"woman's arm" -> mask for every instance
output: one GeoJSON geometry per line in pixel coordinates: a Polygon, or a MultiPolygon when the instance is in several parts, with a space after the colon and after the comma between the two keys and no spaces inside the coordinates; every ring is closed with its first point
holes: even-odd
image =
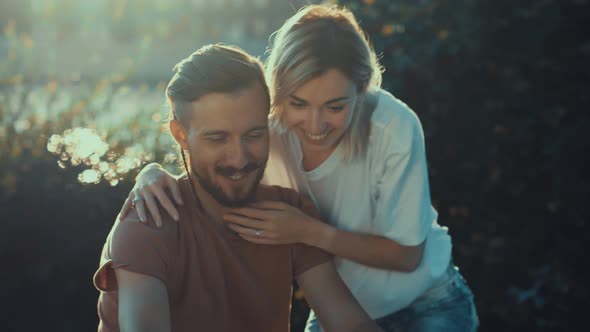
{"type": "Polygon", "coordinates": [[[119,218],[123,218],[131,208],[136,207],[139,218],[142,222],[146,222],[148,209],[158,227],[162,227],[162,220],[156,199],[175,220],[178,220],[179,214],[166,191],[168,189],[177,204],[183,205],[183,203],[176,177],[172,174],[168,172],[157,163],[152,163],[145,166],[136,177],[136,182],[133,188],[129,194],[119,214],[119,218]]]}
{"type": "Polygon", "coordinates": [[[297,282],[299,286],[303,291],[306,300],[313,309],[325,331],[348,331],[352,332],[359,331],[382,331],[374,321],[366,313],[339,276],[332,261],[314,267],[302,273],[296,277],[297,282]]]}
{"type": "Polygon", "coordinates": [[[424,242],[415,246],[404,246],[391,239],[381,236],[344,231],[334,227],[306,214],[297,208],[282,202],[269,201],[258,203],[252,207],[234,209],[232,213],[224,216],[230,227],[246,240],[256,243],[269,244],[304,243],[308,245],[320,248],[334,255],[354,261],[361,264],[383,269],[410,272],[416,269],[421,260],[424,246],[424,242]]]}
{"type": "Polygon", "coordinates": [[[415,270],[420,263],[424,249],[425,241],[418,245],[414,246],[404,246],[391,239],[381,236],[344,231],[320,221],[309,223],[305,244],[320,248],[333,254],[365,265],[384,269],[411,272],[415,270]]]}

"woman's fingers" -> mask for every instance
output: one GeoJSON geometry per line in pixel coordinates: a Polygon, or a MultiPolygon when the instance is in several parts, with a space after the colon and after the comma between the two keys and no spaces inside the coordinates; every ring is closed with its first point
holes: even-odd
{"type": "Polygon", "coordinates": [[[146,208],[144,200],[140,197],[135,196],[134,200],[133,200],[138,216],[142,223],[144,223],[147,221],[146,208]]]}
{"type": "Polygon", "coordinates": [[[272,211],[270,211],[262,209],[250,207],[245,207],[243,208],[237,208],[230,210],[232,215],[233,214],[242,215],[253,219],[266,220],[268,220],[271,216],[272,218],[272,211]]]}
{"type": "MultiPolygon", "coordinates": [[[[153,187],[151,191],[160,203],[172,218],[176,221],[178,221],[179,217],[178,211],[176,209],[174,205],[166,193],[162,188],[158,187],[153,187]]],[[[156,209],[158,208],[156,204],[156,209]]]]}
{"type": "Polygon", "coordinates": [[[283,210],[288,206],[286,203],[279,201],[262,201],[252,204],[251,206],[258,209],[275,210],[283,210]]]}
{"type": "Polygon", "coordinates": [[[146,192],[141,194],[141,196],[143,199],[151,215],[152,216],[157,227],[161,227],[162,225],[162,221],[160,213],[156,202],[153,195],[150,193],[146,192]]]}
{"type": "Polygon", "coordinates": [[[178,204],[182,205],[184,204],[178,183],[176,179],[172,177],[168,177],[167,180],[168,184],[168,188],[170,188],[170,190],[174,199],[178,204]]]}
{"type": "Polygon", "coordinates": [[[237,224],[229,224],[228,227],[236,232],[241,237],[251,242],[269,244],[275,244],[279,243],[275,240],[276,236],[277,235],[273,233],[266,230],[259,229],[241,226],[237,224]]]}
{"type": "Polygon", "coordinates": [[[246,216],[242,216],[231,213],[223,215],[225,221],[229,222],[253,229],[264,230],[268,230],[269,223],[263,221],[250,218],[246,216]]]}
{"type": "Polygon", "coordinates": [[[133,205],[133,201],[130,193],[126,199],[119,213],[118,219],[120,220],[124,218],[132,207],[133,205]]]}
{"type": "Polygon", "coordinates": [[[228,227],[233,230],[239,234],[244,235],[256,236],[260,237],[264,231],[253,228],[247,227],[242,226],[238,224],[229,224],[228,227]]]}

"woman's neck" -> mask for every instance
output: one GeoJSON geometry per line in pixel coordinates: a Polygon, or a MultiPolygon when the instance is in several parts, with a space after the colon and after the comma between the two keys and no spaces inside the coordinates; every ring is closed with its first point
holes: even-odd
{"type": "Polygon", "coordinates": [[[302,164],[303,170],[307,172],[311,171],[315,169],[324,163],[332,154],[336,149],[337,145],[326,151],[306,151],[304,147],[302,147],[302,153],[303,157],[302,160],[302,164]]]}

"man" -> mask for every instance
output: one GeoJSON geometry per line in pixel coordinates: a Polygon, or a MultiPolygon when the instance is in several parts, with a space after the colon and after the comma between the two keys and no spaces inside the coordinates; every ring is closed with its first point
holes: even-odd
{"type": "MultiPolygon", "coordinates": [[[[98,305],[100,321],[99,331],[289,331],[291,284],[296,280],[326,331],[376,331],[377,327],[352,296],[336,272],[330,256],[320,250],[300,244],[272,246],[258,245],[244,240],[228,228],[222,217],[229,207],[239,206],[259,200],[279,200],[295,206],[316,217],[318,213],[310,201],[287,189],[259,185],[268,158],[269,146],[268,118],[270,99],[260,62],[237,48],[219,45],[211,45],[200,49],[174,67],[176,71],[166,90],[173,118],[170,122],[170,131],[180,148],[187,173],[180,183],[184,203],[178,222],[167,221],[161,230],[151,224],[141,225],[135,212],[115,223],[104,247],[100,267],[94,278],[95,285],[101,292],[98,305]]],[[[252,229],[253,236],[260,235],[259,231],[252,229]]]]}

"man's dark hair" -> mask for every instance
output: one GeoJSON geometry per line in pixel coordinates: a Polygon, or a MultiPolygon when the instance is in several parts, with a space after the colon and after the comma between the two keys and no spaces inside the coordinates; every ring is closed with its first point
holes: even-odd
{"type": "Polygon", "coordinates": [[[190,115],[190,103],[209,93],[234,93],[258,83],[263,87],[270,106],[270,98],[261,62],[238,47],[219,44],[211,44],[201,48],[175,65],[173,69],[175,74],[166,88],[166,97],[170,107],[171,116],[186,125],[190,115]]]}

